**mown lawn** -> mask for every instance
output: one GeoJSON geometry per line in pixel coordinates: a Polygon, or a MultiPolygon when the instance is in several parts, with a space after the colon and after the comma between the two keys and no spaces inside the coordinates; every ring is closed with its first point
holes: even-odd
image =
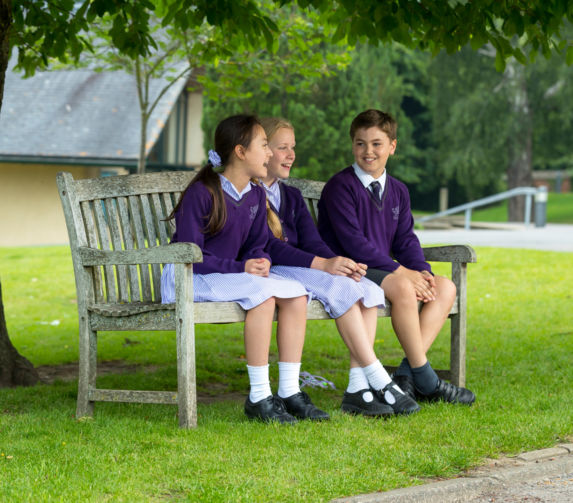
{"type": "MultiPolygon", "coordinates": [[[[468,386],[477,393],[477,403],[470,408],[439,404],[426,406],[415,416],[381,421],[343,415],[338,409],[347,378],[348,356],[332,322],[309,322],[302,369],[333,381],[337,390],[309,390],[315,402],[332,414],[331,422],[319,424],[300,423],[292,427],[251,423],[245,419],[237,392],[248,393],[241,329],[238,325],[200,326],[197,338],[198,382],[202,396],[213,396],[199,403],[199,428],[190,431],[178,430],[174,406],[98,403],[94,420],[75,420],[76,382],[63,381],[26,388],[0,390],[0,501],[298,501],[313,502],[423,483],[426,478],[452,477],[488,458],[545,447],[573,439],[573,407],[571,355],[573,351],[573,253],[477,248],[478,264],[469,264],[468,363],[468,386]]],[[[71,261],[67,247],[0,248],[0,270],[9,332],[16,347],[36,365],[55,365],[77,361],[77,317],[71,261]]],[[[150,333],[100,333],[99,358],[141,365],[135,373],[100,377],[99,386],[141,389],[176,389],[175,346],[173,332],[150,333]]],[[[375,348],[386,364],[397,364],[400,359],[400,350],[387,319],[380,322],[375,348]]],[[[448,358],[449,337],[445,328],[429,355],[435,367],[445,368],[448,358]]],[[[271,365],[273,380],[276,387],[276,365],[271,365]]],[[[276,346],[272,348],[271,362],[276,362],[276,346]]]]}

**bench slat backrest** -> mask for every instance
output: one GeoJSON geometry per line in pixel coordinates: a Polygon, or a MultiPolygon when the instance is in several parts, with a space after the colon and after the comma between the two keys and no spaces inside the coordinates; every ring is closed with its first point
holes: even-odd
{"type": "Polygon", "coordinates": [[[318,213],[318,201],[325,183],[325,182],[310,180],[290,178],[286,180],[287,185],[293,186],[299,189],[303,197],[315,224],[317,223],[318,213]]]}
{"type": "MultiPolygon", "coordinates": [[[[132,250],[168,244],[173,232],[173,221],[164,221],[177,203],[183,190],[194,176],[195,172],[163,172],[140,175],[117,176],[94,179],[74,180],[69,174],[63,173],[58,176],[58,184],[65,200],[64,208],[69,229],[71,224],[70,241],[73,258],[78,247],[87,246],[103,250],[132,250]]],[[[160,302],[160,281],[162,268],[160,264],[145,265],[110,265],[99,268],[94,266],[89,283],[81,288],[89,287],[88,300],[97,303],[160,302]]],[[[290,179],[286,182],[300,189],[315,222],[317,218],[317,205],[324,182],[296,179],[290,179]]]]}
{"type": "MultiPolygon", "coordinates": [[[[69,233],[73,258],[76,263],[78,248],[84,246],[105,250],[133,250],[168,244],[173,231],[173,222],[164,220],[172,211],[182,192],[194,175],[194,172],[165,172],[140,175],[115,176],[96,179],[74,180],[69,174],[61,173],[58,177],[58,183],[64,204],[68,229],[73,228],[69,233]]],[[[88,285],[78,286],[79,294],[87,295],[87,300],[95,303],[160,302],[160,281],[162,268],[160,264],[137,266],[125,265],[94,267],[88,285]],[[83,292],[84,287],[89,287],[89,292],[83,292]]]]}

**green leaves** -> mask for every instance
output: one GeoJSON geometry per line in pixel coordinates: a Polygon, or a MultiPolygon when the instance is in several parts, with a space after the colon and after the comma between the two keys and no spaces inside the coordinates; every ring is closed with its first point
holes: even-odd
{"type": "Polygon", "coordinates": [[[573,65],[573,46],[570,45],[567,49],[566,56],[566,61],[567,65],[573,65]]]}

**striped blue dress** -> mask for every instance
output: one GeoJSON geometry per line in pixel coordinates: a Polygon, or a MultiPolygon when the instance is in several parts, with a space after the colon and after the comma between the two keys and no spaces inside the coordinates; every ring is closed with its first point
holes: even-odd
{"type": "MultiPolygon", "coordinates": [[[[198,302],[221,301],[233,301],[239,303],[244,310],[252,309],[272,297],[283,298],[292,298],[310,295],[302,284],[271,272],[267,278],[244,272],[211,272],[206,274],[194,274],[194,300],[198,302]]],[[[230,235],[247,222],[252,221],[244,240],[250,243],[261,239],[264,247],[267,237],[266,213],[263,190],[250,184],[239,194],[233,185],[220,174],[223,190],[236,202],[241,203],[253,188],[261,192],[262,203],[251,207],[246,204],[228,205],[228,220],[218,236],[224,238],[226,232],[230,235]],[[264,233],[259,229],[265,229],[264,233]]],[[[205,188],[201,183],[197,183],[186,192],[183,206],[186,220],[191,218],[192,224],[188,227],[199,230],[192,240],[202,247],[204,257],[209,255],[209,250],[203,246],[204,235],[200,232],[204,224],[204,208],[197,207],[200,193],[205,188]]],[[[162,303],[175,303],[174,264],[165,264],[161,280],[161,291],[162,303]]],[[[243,260],[238,257],[239,266],[244,270],[243,260]]],[[[226,267],[230,267],[227,260],[226,267]]]]}
{"type": "Polygon", "coordinates": [[[271,268],[271,272],[285,278],[299,281],[310,292],[311,298],[320,301],[331,317],[338,318],[350,309],[355,303],[360,302],[366,307],[381,307],[385,305],[384,293],[381,287],[365,277],[358,282],[348,277],[336,275],[310,268],[310,263],[315,256],[330,258],[336,256],[324,243],[320,236],[299,190],[276,181],[270,188],[263,185],[272,208],[278,214],[283,230],[285,241],[276,239],[268,244],[267,248],[275,264],[271,268]],[[308,258],[288,251],[294,248],[307,253],[308,258]],[[278,265],[276,260],[282,261],[288,265],[278,265]]]}

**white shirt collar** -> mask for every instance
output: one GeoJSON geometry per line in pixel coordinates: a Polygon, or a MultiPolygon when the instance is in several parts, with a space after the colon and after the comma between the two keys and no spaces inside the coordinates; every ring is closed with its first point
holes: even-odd
{"type": "Polygon", "coordinates": [[[279,182],[277,179],[269,188],[265,183],[261,181],[261,184],[264,188],[267,194],[267,196],[270,202],[275,209],[278,210],[280,209],[281,199],[281,195],[279,182]]]}
{"type": "Polygon", "coordinates": [[[219,173],[219,176],[221,181],[222,189],[235,200],[238,201],[246,194],[251,190],[251,181],[246,186],[240,193],[232,183],[225,177],[219,173]]]}
{"type": "Polygon", "coordinates": [[[361,169],[355,161],[352,166],[355,173],[364,187],[370,190],[370,184],[374,181],[378,181],[381,186],[381,192],[383,192],[385,187],[387,170],[386,172],[386,168],[383,173],[379,178],[375,178],[361,169]]]}

